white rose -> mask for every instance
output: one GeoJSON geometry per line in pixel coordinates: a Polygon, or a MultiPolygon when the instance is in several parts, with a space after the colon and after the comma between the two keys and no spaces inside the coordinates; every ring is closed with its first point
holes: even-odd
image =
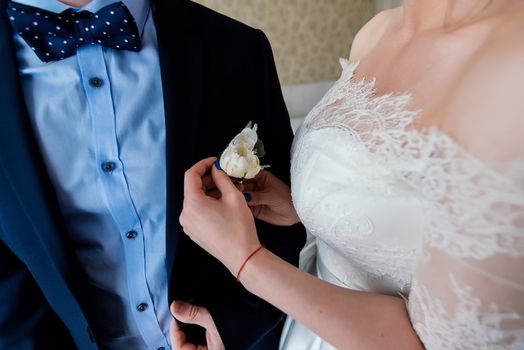
{"type": "Polygon", "coordinates": [[[222,154],[220,160],[220,166],[229,176],[242,179],[252,179],[262,170],[263,166],[260,166],[260,162],[255,150],[258,139],[257,131],[257,126],[256,124],[251,128],[247,127],[242,130],[242,132],[236,135],[222,154]]]}
{"type": "Polygon", "coordinates": [[[236,145],[240,144],[244,146],[252,151],[254,148],[256,144],[258,139],[257,130],[257,125],[255,124],[252,129],[247,127],[243,129],[240,133],[236,135],[230,143],[230,147],[232,145],[236,145]]]}

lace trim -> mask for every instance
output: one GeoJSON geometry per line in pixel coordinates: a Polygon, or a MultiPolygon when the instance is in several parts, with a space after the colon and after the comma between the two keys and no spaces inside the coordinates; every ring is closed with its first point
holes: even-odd
{"type": "Polygon", "coordinates": [[[419,336],[427,346],[436,349],[490,350],[499,349],[521,349],[524,342],[524,329],[513,330],[503,327],[503,322],[521,320],[522,316],[515,312],[501,312],[496,304],[484,305],[482,299],[476,295],[471,287],[459,285],[453,274],[449,274],[449,279],[453,293],[457,301],[453,306],[454,311],[450,312],[440,300],[431,295],[427,288],[413,281],[408,307],[410,317],[413,322],[413,326],[419,336]]]}
{"type": "MultiPolygon", "coordinates": [[[[298,134],[300,139],[309,133],[328,128],[336,128],[346,132],[352,143],[362,144],[377,165],[389,168],[399,179],[420,192],[431,214],[425,239],[426,243],[444,250],[455,257],[483,259],[499,254],[508,254],[515,257],[524,256],[524,185],[523,158],[508,163],[503,173],[469,154],[449,136],[435,128],[419,131],[412,125],[421,112],[408,110],[412,97],[408,94],[398,94],[376,95],[375,81],[352,81],[357,64],[341,59],[343,70],[340,78],[307,117],[298,134]]],[[[300,163],[293,162],[294,171],[300,173],[300,163]]],[[[295,146],[294,153],[299,153],[300,144],[295,146]]]]}

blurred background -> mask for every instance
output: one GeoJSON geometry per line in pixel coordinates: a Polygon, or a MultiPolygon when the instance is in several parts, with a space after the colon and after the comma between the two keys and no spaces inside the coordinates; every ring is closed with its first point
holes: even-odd
{"type": "Polygon", "coordinates": [[[338,58],[348,58],[352,41],[359,28],[381,10],[400,5],[403,0],[194,0],[199,3],[256,28],[263,29],[271,43],[284,95],[294,129],[298,126],[309,111],[320,99],[338,77],[341,70],[338,58]]]}

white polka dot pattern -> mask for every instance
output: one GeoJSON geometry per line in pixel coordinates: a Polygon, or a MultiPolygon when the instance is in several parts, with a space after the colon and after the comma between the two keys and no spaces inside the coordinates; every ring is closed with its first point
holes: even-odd
{"type": "Polygon", "coordinates": [[[94,14],[88,11],[76,11],[72,8],[66,10],[59,14],[21,4],[10,3],[7,10],[9,18],[14,29],[27,43],[35,53],[42,61],[47,62],[63,59],[74,55],[78,47],[83,45],[96,44],[115,49],[137,51],[141,50],[140,36],[134,19],[126,6],[120,0],[101,9],[94,14]]]}

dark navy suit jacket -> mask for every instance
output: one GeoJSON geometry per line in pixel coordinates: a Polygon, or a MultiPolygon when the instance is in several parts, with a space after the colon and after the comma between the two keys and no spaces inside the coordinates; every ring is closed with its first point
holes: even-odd
{"type": "MultiPolygon", "coordinates": [[[[246,291],[221,264],[193,243],[184,235],[177,221],[183,205],[183,172],[200,159],[219,154],[231,138],[251,120],[260,125],[260,136],[266,143],[265,164],[271,164],[273,173],[289,182],[289,153],[292,137],[288,116],[281,92],[269,43],[262,32],[248,27],[187,0],[152,0],[157,29],[165,109],[167,170],[167,213],[166,244],[170,299],[190,300],[209,309],[221,334],[227,349],[248,349],[276,325],[283,316],[279,311],[246,291]]],[[[0,349],[97,349],[96,338],[81,307],[84,289],[81,269],[70,247],[54,190],[50,181],[31,127],[21,86],[9,22],[5,11],[7,0],[0,0],[0,349]]],[[[260,239],[271,250],[296,265],[304,240],[304,232],[301,226],[282,228],[257,222],[260,239]]],[[[191,337],[202,338],[201,329],[187,328],[191,337]]]]}

